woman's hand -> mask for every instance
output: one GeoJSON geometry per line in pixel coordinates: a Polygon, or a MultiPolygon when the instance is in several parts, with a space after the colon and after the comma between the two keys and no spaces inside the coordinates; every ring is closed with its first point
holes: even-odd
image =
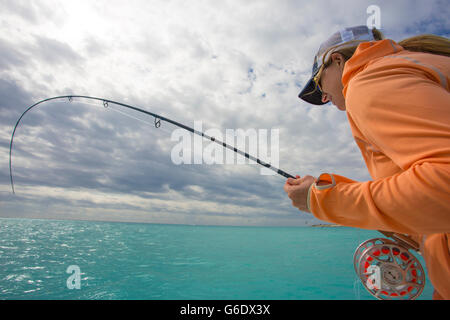
{"type": "Polygon", "coordinates": [[[297,208],[302,211],[310,212],[307,206],[307,202],[308,192],[311,185],[315,182],[316,178],[309,176],[304,176],[302,179],[300,176],[296,176],[296,179],[288,178],[284,186],[284,190],[292,201],[293,206],[297,208]]]}

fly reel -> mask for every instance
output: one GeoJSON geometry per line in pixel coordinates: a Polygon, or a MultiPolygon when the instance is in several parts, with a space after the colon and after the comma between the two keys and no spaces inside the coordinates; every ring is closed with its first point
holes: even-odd
{"type": "Polygon", "coordinates": [[[425,285],[425,273],[419,261],[406,247],[399,243],[394,241],[382,238],[375,238],[363,242],[356,250],[354,256],[354,263],[355,271],[368,292],[378,299],[383,300],[409,300],[416,299],[422,292],[425,285]]]}

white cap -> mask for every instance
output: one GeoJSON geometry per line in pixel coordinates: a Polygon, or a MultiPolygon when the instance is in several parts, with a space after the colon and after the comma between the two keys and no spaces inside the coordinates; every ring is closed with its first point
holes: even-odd
{"type": "Polygon", "coordinates": [[[363,25],[364,26],[356,26],[343,29],[335,33],[320,45],[319,49],[314,58],[314,62],[312,70],[312,76],[299,95],[300,98],[310,103],[318,105],[324,104],[321,99],[322,94],[314,81],[314,79],[321,67],[323,63],[327,61],[332,53],[347,47],[355,46],[355,44],[375,40],[371,31],[368,27],[363,25]]]}

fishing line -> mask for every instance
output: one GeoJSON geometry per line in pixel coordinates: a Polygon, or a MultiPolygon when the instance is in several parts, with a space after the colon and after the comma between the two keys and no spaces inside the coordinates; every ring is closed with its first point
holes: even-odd
{"type": "MultiPolygon", "coordinates": [[[[80,95],[66,95],[62,96],[52,97],[40,101],[30,106],[21,114],[14,127],[10,142],[9,165],[11,186],[13,194],[15,194],[13,174],[12,173],[12,152],[15,133],[20,122],[25,115],[28,112],[35,107],[45,102],[55,100],[66,99],[70,102],[74,101],[74,99],[84,99],[90,101],[100,101],[106,109],[111,104],[124,107],[154,117],[154,123],[152,124],[136,118],[130,115],[126,114],[126,116],[136,119],[150,125],[154,125],[156,128],[160,128],[163,121],[170,123],[178,127],[186,130],[218,144],[239,154],[269,169],[286,178],[295,178],[294,176],[261,160],[260,159],[240,150],[202,132],[185,125],[178,122],[152,112],[130,105],[103,98],[80,95]]],[[[117,110],[111,109],[122,114],[125,114],[117,110]]],[[[91,102],[86,104],[92,104],[91,102]]]]}
{"type": "MultiPolygon", "coordinates": [[[[411,251],[421,252],[418,244],[408,237],[378,230],[383,234],[393,240],[378,238],[368,240],[362,243],[356,250],[354,254],[354,268],[358,277],[367,291],[378,299],[391,299],[395,300],[416,299],[422,292],[425,285],[425,274],[419,260],[413,255],[411,251]]],[[[249,154],[216,139],[202,132],[170,119],[134,106],[102,98],[76,95],[65,95],[42,100],[30,106],[22,113],[14,127],[10,143],[9,163],[11,187],[14,195],[14,182],[12,172],[12,153],[14,136],[21,119],[33,108],[47,101],[62,99],[67,99],[70,103],[76,98],[87,100],[86,104],[91,104],[99,107],[99,103],[95,104],[91,101],[100,101],[103,107],[144,123],[148,125],[152,125],[159,129],[164,121],[214,142],[243,156],[269,169],[286,178],[295,178],[295,177],[249,154]],[[151,123],[110,107],[111,104],[127,108],[154,117],[154,123],[151,123]]],[[[354,293],[360,298],[359,287],[354,284],[354,293]]]]}
{"type": "MultiPolygon", "coordinates": [[[[142,119],[140,119],[129,114],[114,108],[109,104],[102,103],[104,104],[102,104],[89,102],[85,101],[81,102],[82,101],[75,101],[79,103],[80,103],[94,106],[106,110],[115,112],[134,120],[136,120],[147,125],[153,126],[154,124],[151,123],[142,119]]],[[[170,134],[170,131],[167,130],[160,126],[157,128],[160,129],[165,132],[170,134]]]]}

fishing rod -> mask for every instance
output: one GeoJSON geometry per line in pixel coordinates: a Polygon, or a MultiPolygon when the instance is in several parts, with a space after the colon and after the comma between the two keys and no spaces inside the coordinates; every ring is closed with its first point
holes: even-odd
{"type": "Polygon", "coordinates": [[[12,153],[14,137],[17,128],[21,120],[25,114],[35,107],[45,102],[60,99],[68,99],[69,102],[72,102],[74,98],[93,100],[102,102],[105,108],[109,106],[109,104],[113,104],[137,111],[151,116],[155,118],[155,123],[154,121],[155,128],[159,128],[161,125],[161,120],[186,130],[218,144],[239,154],[265,167],[274,171],[278,174],[286,178],[295,178],[295,177],[278,168],[234,147],[227,144],[209,135],[178,122],[157,114],[134,106],[111,100],[103,98],[80,95],[65,95],[63,96],[58,96],[44,99],[32,105],[25,110],[19,118],[13,130],[10,145],[9,159],[10,179],[12,191],[15,195],[14,182],[12,172],[12,153]]]}
{"type": "MultiPolygon", "coordinates": [[[[393,233],[377,230],[384,235],[392,239],[378,238],[368,240],[360,244],[354,253],[353,262],[356,273],[366,290],[377,299],[390,300],[397,300],[416,299],[422,292],[425,285],[425,273],[419,261],[410,251],[415,251],[420,253],[418,244],[408,237],[393,233]]],[[[12,170],[12,153],[14,137],[17,128],[24,115],[36,106],[48,101],[67,98],[70,103],[75,98],[100,101],[106,109],[112,103],[113,104],[137,111],[154,117],[154,128],[159,128],[163,120],[218,144],[239,154],[269,169],[286,178],[297,178],[253,156],[204,133],[183,124],[152,112],[130,105],[103,98],[80,95],[65,95],[45,99],[33,104],[23,112],[14,127],[10,143],[9,164],[12,193],[15,194],[12,170]]]]}

